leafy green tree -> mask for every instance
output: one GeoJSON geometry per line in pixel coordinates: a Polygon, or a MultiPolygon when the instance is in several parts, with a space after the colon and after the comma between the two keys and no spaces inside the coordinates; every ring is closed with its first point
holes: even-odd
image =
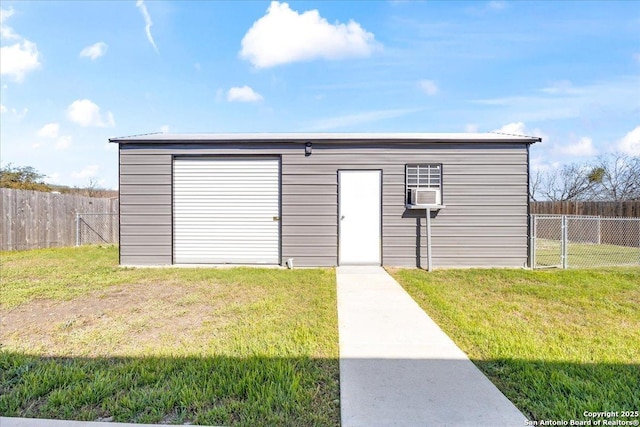
{"type": "Polygon", "coordinates": [[[14,166],[10,163],[5,166],[0,168],[0,187],[24,190],[46,191],[47,192],[53,189],[43,181],[46,176],[30,166],[14,166]]]}

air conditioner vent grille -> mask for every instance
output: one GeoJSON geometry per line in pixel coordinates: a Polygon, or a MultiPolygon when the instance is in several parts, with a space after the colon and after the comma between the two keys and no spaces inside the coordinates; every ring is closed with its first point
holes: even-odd
{"type": "Polygon", "coordinates": [[[436,191],[430,191],[426,190],[428,191],[416,191],[416,204],[436,204],[437,202],[437,195],[436,191]]]}
{"type": "Polygon", "coordinates": [[[441,205],[441,193],[439,189],[412,189],[410,193],[410,204],[416,206],[430,206],[441,205]]]}

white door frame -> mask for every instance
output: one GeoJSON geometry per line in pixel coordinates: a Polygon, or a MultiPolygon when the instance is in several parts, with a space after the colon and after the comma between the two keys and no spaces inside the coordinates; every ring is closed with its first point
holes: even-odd
{"type": "Polygon", "coordinates": [[[338,265],[382,265],[382,179],[382,169],[346,169],[344,170],[338,170],[338,255],[338,265]],[[377,230],[377,259],[373,259],[361,262],[351,262],[348,260],[344,260],[343,249],[346,245],[342,241],[344,235],[343,230],[343,217],[344,213],[342,210],[342,174],[347,174],[351,172],[371,172],[376,173],[378,181],[377,209],[379,213],[378,218],[379,218],[377,230]]]}

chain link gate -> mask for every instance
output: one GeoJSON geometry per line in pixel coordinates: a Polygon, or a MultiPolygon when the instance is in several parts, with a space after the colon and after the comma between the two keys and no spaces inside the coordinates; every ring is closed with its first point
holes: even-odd
{"type": "Polygon", "coordinates": [[[578,268],[608,266],[640,266],[640,218],[611,218],[592,216],[555,215],[532,215],[531,228],[531,254],[533,268],[559,267],[564,268],[578,268]]]}
{"type": "Polygon", "coordinates": [[[118,213],[76,213],[76,246],[87,244],[117,244],[119,237],[119,226],[118,213]]]}
{"type": "Polygon", "coordinates": [[[532,262],[533,268],[548,267],[562,267],[563,251],[562,243],[563,241],[563,226],[561,216],[532,215],[531,243],[532,251],[532,262]]]}

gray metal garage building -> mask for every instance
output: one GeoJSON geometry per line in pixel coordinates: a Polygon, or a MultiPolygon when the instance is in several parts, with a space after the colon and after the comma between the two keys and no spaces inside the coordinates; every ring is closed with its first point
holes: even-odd
{"type": "Polygon", "coordinates": [[[125,265],[217,264],[263,264],[284,265],[289,258],[297,266],[329,266],[353,264],[424,267],[431,261],[433,267],[501,266],[520,267],[528,264],[528,192],[529,146],[540,138],[495,134],[311,134],[153,134],[109,139],[119,145],[120,228],[120,264],[125,265]]]}

